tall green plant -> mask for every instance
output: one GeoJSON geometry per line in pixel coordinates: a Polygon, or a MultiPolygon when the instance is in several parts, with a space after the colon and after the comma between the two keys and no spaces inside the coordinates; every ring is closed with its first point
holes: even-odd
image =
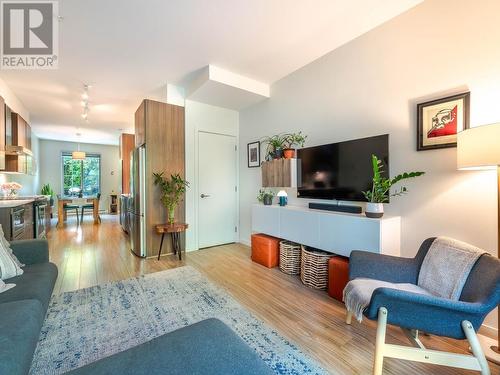
{"type": "Polygon", "coordinates": [[[189,183],[185,180],[178,174],[173,174],[168,178],[163,177],[163,172],[159,173],[153,173],[154,179],[154,184],[160,187],[161,191],[161,200],[163,204],[166,208],[168,212],[168,220],[169,224],[173,224],[175,220],[175,209],[182,199],[186,190],[189,185],[189,183]]]}
{"type": "Polygon", "coordinates": [[[373,181],[372,189],[368,191],[364,191],[363,194],[368,201],[374,203],[385,203],[389,201],[389,197],[402,195],[408,192],[407,188],[403,186],[391,194],[390,190],[393,186],[403,180],[420,176],[426,173],[421,171],[413,172],[405,172],[396,176],[392,179],[383,177],[382,175],[384,171],[383,168],[384,166],[382,161],[378,159],[376,155],[372,155],[373,181]]]}
{"type": "Polygon", "coordinates": [[[44,195],[53,197],[55,195],[53,190],[50,185],[50,184],[46,183],[48,184],[44,184],[41,189],[41,195],[44,195]]]}

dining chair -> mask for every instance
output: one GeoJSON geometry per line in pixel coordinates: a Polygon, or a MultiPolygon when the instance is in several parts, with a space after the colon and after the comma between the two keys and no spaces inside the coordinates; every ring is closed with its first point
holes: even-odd
{"type": "MultiPolygon", "coordinates": [[[[67,211],[71,211],[75,210],[77,221],[77,225],[81,224],[80,223],[79,218],[79,207],[80,206],[69,203],[65,203],[63,204],[64,216],[64,220],[68,219],[67,218],[67,211]]],[[[59,200],[63,199],[59,193],[57,196],[58,200],[59,200]]]]}
{"type": "MultiPolygon", "coordinates": [[[[89,203],[81,206],[81,222],[83,222],[84,211],[85,209],[92,210],[93,213],[94,207],[94,203],[89,203]]],[[[97,197],[97,200],[96,200],[98,207],[100,201],[101,193],[98,193],[96,197],[97,197]]],[[[100,224],[101,220],[100,215],[98,213],[98,221],[100,224]]]]}

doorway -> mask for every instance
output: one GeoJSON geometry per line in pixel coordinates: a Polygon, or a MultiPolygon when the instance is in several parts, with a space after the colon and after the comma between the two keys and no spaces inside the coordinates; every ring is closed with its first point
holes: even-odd
{"type": "Polygon", "coordinates": [[[237,238],[237,194],[237,157],[236,136],[199,131],[198,140],[198,247],[203,248],[236,242],[237,238]]]}

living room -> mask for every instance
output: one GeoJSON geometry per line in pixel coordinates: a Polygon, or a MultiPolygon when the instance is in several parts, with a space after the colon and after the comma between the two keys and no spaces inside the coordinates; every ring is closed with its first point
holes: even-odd
{"type": "MultiPolygon", "coordinates": [[[[26,196],[46,195],[52,214],[44,236],[37,236],[37,225],[22,242],[12,233],[17,222],[9,215],[0,251],[0,315],[0,373],[12,374],[187,374],[500,374],[498,347],[498,303],[500,299],[499,216],[500,69],[499,1],[490,0],[456,2],[451,0],[319,1],[313,7],[298,1],[153,2],[147,6],[130,1],[76,2],[43,1],[51,5],[54,60],[37,51],[48,66],[31,66],[23,53],[1,49],[0,92],[16,130],[24,119],[24,143],[5,132],[5,165],[0,172],[5,209],[26,196]]],[[[23,9],[13,0],[0,3],[12,26],[23,9]]],[[[44,41],[43,33],[35,27],[28,31],[44,41]]]]}

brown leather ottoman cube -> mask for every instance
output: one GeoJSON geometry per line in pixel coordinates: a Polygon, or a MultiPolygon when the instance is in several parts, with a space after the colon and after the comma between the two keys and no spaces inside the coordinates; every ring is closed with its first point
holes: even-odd
{"type": "Polygon", "coordinates": [[[252,252],[251,257],[252,261],[253,261],[269,268],[277,267],[279,263],[279,247],[280,239],[270,236],[263,234],[252,234],[251,239],[251,246],[252,252]]]}
{"type": "Polygon", "coordinates": [[[328,285],[328,294],[332,297],[342,302],[343,296],[343,291],[345,287],[349,280],[349,258],[339,256],[334,257],[330,258],[328,266],[328,276],[329,280],[328,285]]]}

